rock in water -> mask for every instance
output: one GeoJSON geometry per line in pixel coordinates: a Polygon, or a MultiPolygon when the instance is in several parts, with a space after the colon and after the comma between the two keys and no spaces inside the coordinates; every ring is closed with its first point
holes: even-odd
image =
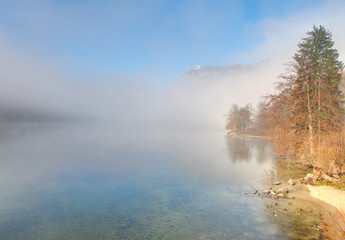
{"type": "Polygon", "coordinates": [[[247,190],[246,192],[245,190],[244,194],[248,194],[247,190]]]}
{"type": "Polygon", "coordinates": [[[279,195],[280,193],[285,195],[289,192],[288,188],[284,187],[285,188],[281,188],[276,191],[279,195]]]}
{"type": "MultiPolygon", "coordinates": [[[[286,196],[282,193],[280,193],[276,196],[280,198],[285,198],[286,196]]],[[[279,200],[280,200],[280,199],[279,198],[279,200]]]]}
{"type": "Polygon", "coordinates": [[[262,192],[266,195],[268,195],[270,192],[270,190],[265,190],[262,192]]]}
{"type": "Polygon", "coordinates": [[[292,186],[296,185],[296,181],[295,181],[290,178],[288,182],[288,184],[292,186]]]}
{"type": "Polygon", "coordinates": [[[257,194],[258,192],[259,191],[255,189],[253,193],[253,194],[257,194]]]}

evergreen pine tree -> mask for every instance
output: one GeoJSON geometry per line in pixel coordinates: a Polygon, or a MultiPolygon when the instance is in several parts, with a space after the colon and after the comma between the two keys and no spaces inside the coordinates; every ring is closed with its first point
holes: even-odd
{"type": "Polygon", "coordinates": [[[343,96],[339,88],[341,83],[342,72],[344,68],[343,63],[338,59],[339,55],[337,50],[333,48],[334,44],[331,33],[322,26],[316,27],[314,25],[313,31],[307,32],[307,37],[302,42],[298,44],[298,50],[290,64],[290,72],[282,77],[282,82],[280,82],[277,89],[278,93],[268,97],[269,103],[269,120],[272,132],[278,144],[290,143],[292,144],[284,146],[294,151],[301,150],[301,146],[306,146],[308,152],[312,157],[315,148],[318,144],[322,135],[342,129],[343,125],[344,106],[343,105],[343,96]]]}

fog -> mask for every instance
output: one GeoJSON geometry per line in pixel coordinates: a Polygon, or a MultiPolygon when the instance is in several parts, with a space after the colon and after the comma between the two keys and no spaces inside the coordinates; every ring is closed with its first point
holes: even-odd
{"type": "MultiPolygon", "coordinates": [[[[199,151],[212,143],[211,139],[205,142],[198,142],[197,137],[193,138],[197,143],[186,148],[189,138],[184,139],[177,133],[190,134],[200,137],[197,133],[206,132],[215,132],[225,134],[224,126],[226,114],[234,102],[240,105],[251,103],[255,106],[262,96],[274,91],[274,83],[279,75],[285,72],[285,65],[291,58],[296,49],[297,44],[314,25],[322,24],[333,33],[333,38],[340,53],[340,59],[344,59],[345,48],[344,33],[340,24],[344,19],[345,4],[340,1],[329,1],[321,10],[317,8],[280,18],[267,18],[248,27],[248,31],[260,32],[263,40],[253,48],[228,57],[228,64],[224,66],[211,66],[198,62],[191,66],[186,66],[184,74],[172,78],[151,66],[147,70],[131,73],[113,71],[100,74],[91,74],[87,71],[76,74],[58,64],[50,58],[39,54],[16,42],[11,41],[9,36],[0,29],[0,109],[0,118],[2,126],[2,141],[9,143],[2,146],[2,159],[8,159],[9,169],[3,166],[4,171],[21,175],[20,171],[27,172],[25,156],[29,153],[43,156],[48,153],[47,158],[34,163],[41,168],[32,167],[31,173],[35,176],[35,168],[40,174],[45,165],[49,169],[57,164],[70,164],[65,162],[59,163],[53,159],[62,159],[69,145],[64,140],[72,138],[71,146],[77,149],[74,154],[81,154],[84,160],[88,154],[78,150],[78,143],[85,149],[93,149],[89,156],[98,156],[88,163],[92,165],[105,151],[103,147],[116,150],[119,157],[124,152],[135,154],[125,159],[137,159],[141,155],[166,153],[170,152],[161,144],[168,143],[173,147],[182,149],[189,159],[200,159],[201,155],[208,156],[207,160],[198,166],[203,169],[215,169],[215,175],[225,171],[222,167],[211,166],[207,163],[215,152],[199,151]],[[24,126],[15,132],[4,130],[11,122],[18,122],[21,118],[20,111],[33,115],[40,115],[33,121],[30,117],[29,121],[52,122],[56,128],[51,136],[49,134],[32,139],[27,136],[27,141],[34,141],[28,146],[20,134],[26,131],[24,126]],[[84,133],[70,131],[56,126],[60,121],[71,122],[73,127],[80,126],[84,133]],[[15,110],[15,121],[8,118],[7,113],[15,110]],[[18,162],[11,166],[11,159],[16,159],[23,168],[16,168],[18,162]],[[21,157],[12,153],[18,148],[22,150],[21,157]],[[59,143],[63,143],[66,148],[58,150],[59,143]],[[194,158],[186,152],[194,152],[198,157],[194,158]],[[61,129],[62,136],[55,136],[61,129]],[[93,127],[84,123],[94,123],[93,127]],[[201,67],[193,68],[200,63],[201,67]]],[[[195,162],[191,160],[189,163],[183,163],[181,169],[195,168],[195,162]]],[[[219,145],[223,154],[227,151],[222,138],[220,142],[214,139],[219,145]]],[[[104,163],[96,166],[108,168],[108,159],[104,163]]],[[[125,161],[120,166],[134,165],[125,161]]],[[[28,121],[25,117],[21,122],[28,121]]]]}
{"type": "MultiPolygon", "coordinates": [[[[251,103],[255,106],[260,97],[273,91],[277,76],[284,72],[284,64],[290,60],[297,47],[297,43],[305,36],[305,32],[311,30],[313,25],[323,24],[333,33],[333,38],[340,53],[340,58],[344,60],[345,44],[345,37],[340,22],[343,22],[345,5],[342,1],[328,1],[322,9],[315,8],[280,18],[267,18],[248,27],[248,31],[260,32],[264,40],[254,48],[228,57],[228,65],[245,63],[245,68],[233,66],[233,71],[218,73],[209,72],[194,76],[183,75],[165,79],[164,75],[151,66],[148,70],[133,74],[113,72],[92,75],[74,74],[57,64],[53,60],[35,53],[23,45],[11,41],[4,31],[0,31],[0,63],[2,70],[0,74],[0,107],[47,113],[65,118],[89,119],[110,122],[127,129],[139,128],[184,129],[205,129],[222,130],[224,126],[224,116],[233,103],[244,104],[251,103]],[[168,82],[166,85],[156,83],[168,82]]],[[[186,66],[186,73],[195,66],[186,66]]]]}
{"type": "Polygon", "coordinates": [[[108,121],[125,128],[142,127],[168,128],[223,129],[224,117],[233,102],[244,104],[251,102],[255,104],[263,94],[268,93],[273,87],[272,83],[283,68],[279,62],[271,61],[263,62],[243,68],[234,66],[232,71],[215,72],[209,71],[191,76],[186,75],[181,77],[168,86],[163,87],[154,83],[158,80],[148,74],[138,75],[110,74],[106,76],[82,78],[75,77],[71,78],[67,77],[65,73],[53,65],[23,54],[5,41],[1,41],[2,53],[0,60],[3,70],[0,74],[1,81],[0,98],[2,107],[10,107],[66,116],[76,116],[80,118],[108,121]]]}

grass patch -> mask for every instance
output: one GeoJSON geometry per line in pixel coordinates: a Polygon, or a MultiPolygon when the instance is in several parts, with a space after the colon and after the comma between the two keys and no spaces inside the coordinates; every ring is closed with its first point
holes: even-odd
{"type": "Polygon", "coordinates": [[[340,176],[341,179],[344,180],[345,180],[345,175],[340,176]]]}
{"type": "Polygon", "coordinates": [[[332,183],[325,181],[316,180],[317,185],[324,186],[329,186],[334,187],[338,189],[343,190],[345,191],[345,183],[332,183]]]}

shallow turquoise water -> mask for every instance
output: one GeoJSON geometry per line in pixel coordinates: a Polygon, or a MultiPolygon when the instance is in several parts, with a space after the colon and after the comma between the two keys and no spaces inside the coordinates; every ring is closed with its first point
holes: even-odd
{"type": "Polygon", "coordinates": [[[245,190],[251,191],[255,188],[262,190],[276,180],[272,172],[276,172],[276,164],[267,141],[263,139],[250,139],[231,137],[215,132],[184,132],[148,131],[124,133],[115,128],[89,125],[39,124],[29,124],[9,125],[1,129],[0,164],[0,239],[317,239],[319,234],[315,229],[319,209],[303,199],[294,199],[294,204],[286,214],[281,210],[289,206],[287,200],[279,203],[279,207],[273,210],[266,208],[266,204],[273,204],[273,200],[263,196],[258,197],[252,194],[244,195],[245,190]],[[301,205],[304,209],[303,215],[296,211],[301,205]],[[279,214],[278,219],[272,215],[272,210],[279,214]]]}

